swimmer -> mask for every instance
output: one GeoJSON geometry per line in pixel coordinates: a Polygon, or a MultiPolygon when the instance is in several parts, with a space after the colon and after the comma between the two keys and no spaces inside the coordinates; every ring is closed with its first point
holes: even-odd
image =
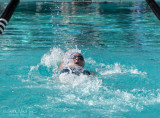
{"type": "Polygon", "coordinates": [[[60,74],[65,73],[78,75],[79,76],[80,74],[87,75],[94,75],[93,72],[87,71],[87,70],[83,68],[85,64],[85,61],[82,55],[79,51],[75,50],[69,50],[67,53],[66,51],[63,61],[59,67],[59,70],[60,74]]]}

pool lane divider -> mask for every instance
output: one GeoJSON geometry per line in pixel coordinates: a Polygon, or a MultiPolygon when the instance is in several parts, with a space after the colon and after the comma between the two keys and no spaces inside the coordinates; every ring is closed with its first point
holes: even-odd
{"type": "Polygon", "coordinates": [[[160,9],[159,5],[154,1],[156,0],[146,0],[146,1],[152,10],[159,20],[160,20],[160,9]]]}
{"type": "Polygon", "coordinates": [[[16,8],[20,1],[21,0],[10,0],[9,4],[7,6],[3,12],[0,18],[0,34],[2,34],[6,26],[13,14],[16,8]]]}

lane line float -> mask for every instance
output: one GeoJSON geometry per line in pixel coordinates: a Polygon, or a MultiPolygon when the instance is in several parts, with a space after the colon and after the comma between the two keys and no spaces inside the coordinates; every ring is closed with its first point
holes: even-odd
{"type": "Polygon", "coordinates": [[[154,1],[156,0],[146,0],[147,3],[150,7],[159,20],[160,20],[160,9],[159,5],[154,1]]]}
{"type": "Polygon", "coordinates": [[[0,18],[0,34],[2,34],[5,28],[13,14],[16,8],[20,1],[21,0],[11,0],[5,9],[0,18]]]}

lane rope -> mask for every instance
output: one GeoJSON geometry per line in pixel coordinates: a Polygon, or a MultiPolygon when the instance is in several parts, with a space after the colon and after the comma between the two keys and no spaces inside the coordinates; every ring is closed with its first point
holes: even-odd
{"type": "Polygon", "coordinates": [[[160,20],[160,9],[159,5],[154,1],[156,0],[146,0],[147,3],[150,7],[159,20],[160,20]]]}
{"type": "Polygon", "coordinates": [[[20,1],[21,0],[10,0],[10,1],[2,14],[0,18],[0,34],[2,34],[5,28],[13,14],[16,8],[20,1]]]}

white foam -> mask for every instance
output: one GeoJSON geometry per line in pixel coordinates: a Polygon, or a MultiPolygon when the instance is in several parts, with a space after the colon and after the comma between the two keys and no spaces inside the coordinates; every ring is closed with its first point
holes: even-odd
{"type": "MultiPolygon", "coordinates": [[[[64,74],[60,74],[59,79],[61,84],[62,83],[66,85],[70,85],[70,87],[74,88],[78,86],[83,86],[87,84],[87,86],[93,87],[92,86],[91,84],[93,84],[94,88],[97,83],[100,87],[101,83],[101,80],[97,80],[97,78],[92,76],[82,75],[82,74],[79,76],[73,74],[69,74],[63,73],[64,74]]],[[[83,91],[85,93],[87,93],[87,89],[84,88],[83,91]]]]}
{"type": "Polygon", "coordinates": [[[90,57],[85,60],[87,63],[94,65],[95,63],[96,65],[96,61],[94,60],[90,57]]]}
{"type": "Polygon", "coordinates": [[[144,72],[138,71],[138,69],[134,69],[131,67],[132,68],[128,71],[132,74],[137,74],[142,75],[146,75],[148,73],[144,72]]]}
{"type": "Polygon", "coordinates": [[[49,67],[56,66],[57,68],[58,64],[57,66],[58,62],[61,62],[63,58],[64,54],[63,50],[62,50],[59,48],[52,48],[49,53],[43,55],[43,57],[41,59],[41,64],[48,67],[49,69],[49,67]]]}
{"type": "Polygon", "coordinates": [[[127,74],[125,73],[134,74],[141,75],[142,76],[148,74],[145,72],[139,71],[139,70],[131,66],[132,67],[127,67],[124,65],[122,65],[118,63],[114,63],[114,65],[106,65],[104,69],[102,71],[102,69],[98,72],[102,75],[106,75],[121,74],[127,74]]]}

